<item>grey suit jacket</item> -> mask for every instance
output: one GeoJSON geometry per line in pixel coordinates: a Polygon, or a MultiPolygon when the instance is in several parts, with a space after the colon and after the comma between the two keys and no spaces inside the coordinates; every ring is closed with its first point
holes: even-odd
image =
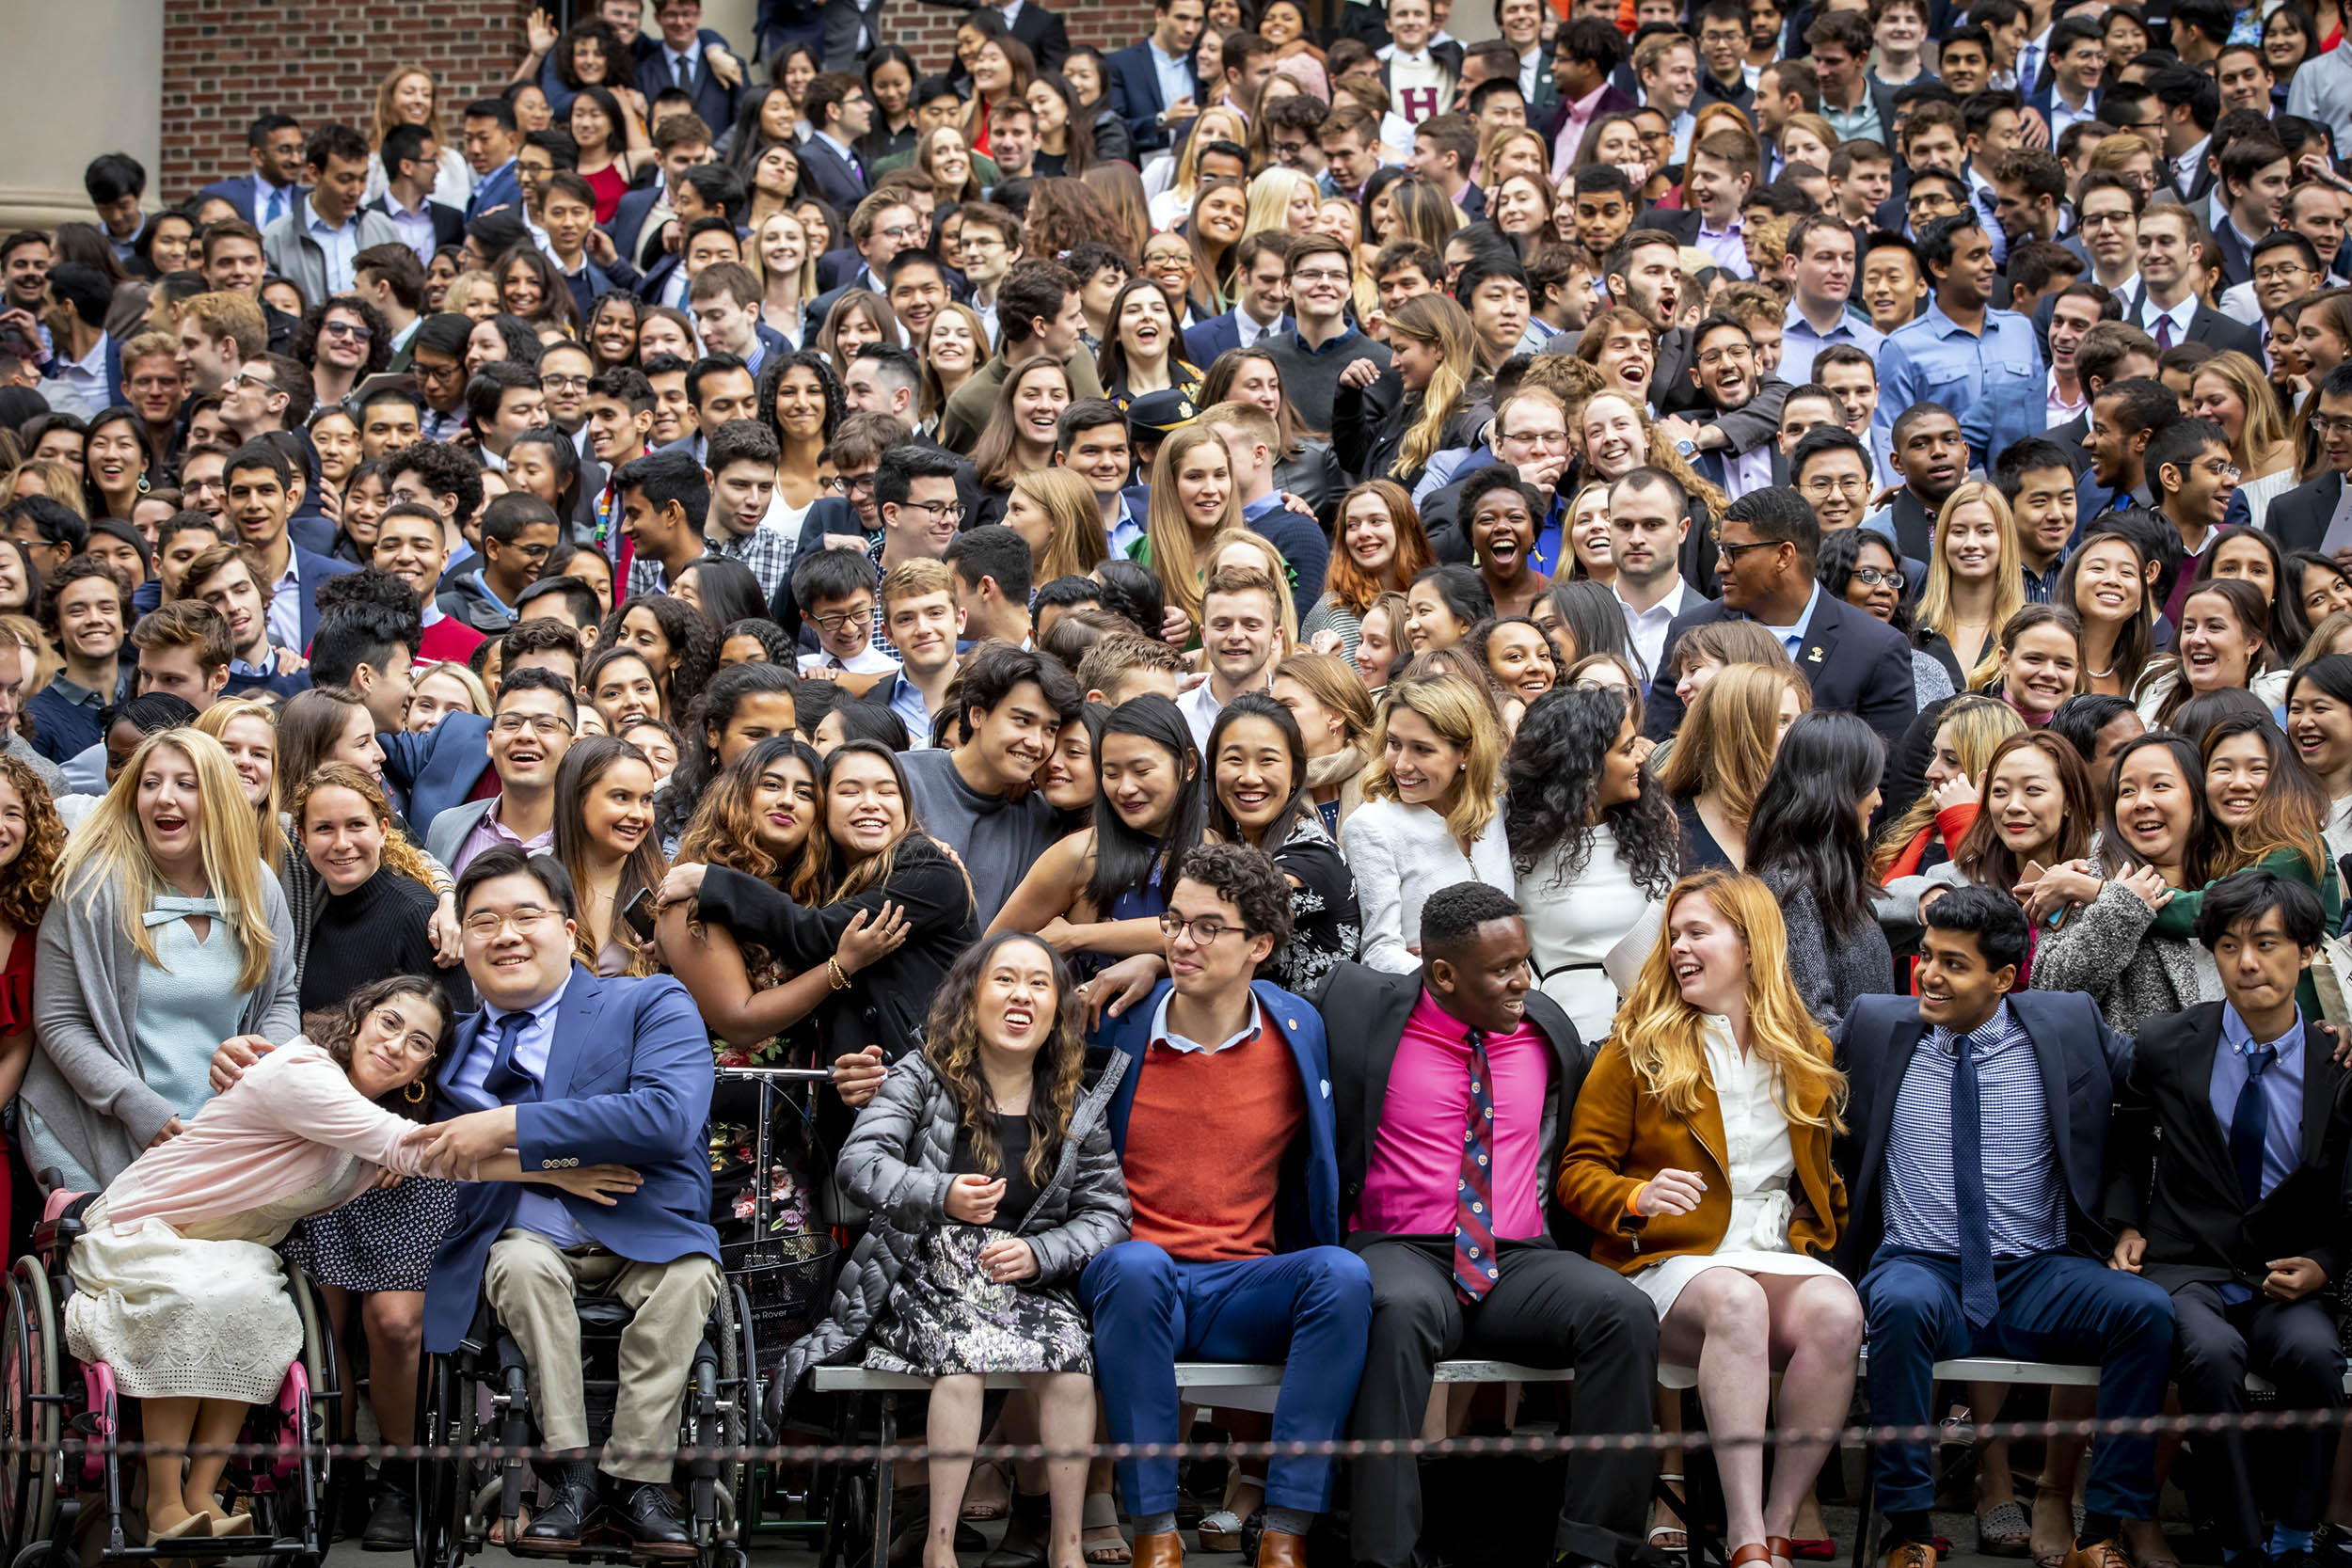
{"type": "MultiPolygon", "coordinates": [[[[271,269],[294,282],[303,294],[306,304],[315,305],[330,296],[326,259],[322,246],[302,229],[303,205],[297,202],[262,234],[264,259],[271,269]]],[[[405,243],[390,216],[379,211],[363,209],[354,215],[357,230],[355,253],[383,244],[405,243]]]]}
{"type": "Polygon", "coordinates": [[[450,869],[453,878],[459,868],[454,865],[455,856],[466,839],[486,816],[497,801],[496,796],[482,800],[464,801],[442,810],[433,818],[426,831],[425,851],[434,861],[450,869]]]}

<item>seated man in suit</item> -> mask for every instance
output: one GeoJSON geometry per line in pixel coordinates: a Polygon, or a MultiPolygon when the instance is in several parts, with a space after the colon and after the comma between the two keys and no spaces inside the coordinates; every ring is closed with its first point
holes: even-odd
{"type": "MultiPolygon", "coordinates": [[[[1861,997],[1836,1032],[1851,1099],[1834,1156],[1852,1196],[1837,1261],[1858,1284],[1867,1318],[1867,1379],[1872,1418],[1899,1426],[1931,1422],[1935,1361],[1981,1354],[2099,1365],[2098,1416],[2104,1419],[2156,1416],[2162,1410],[2173,1333],[2172,1306],[2157,1284],[2105,1266],[2115,1241],[2101,1219],[2108,1117],[2119,1079],[2130,1069],[2132,1043],[2108,1029],[2090,997],[2067,992],[2013,991],[2028,938],[2024,911],[2006,891],[1970,885],[1947,894],[1925,910],[1917,997],[1861,997]]],[[[2065,1568],[2117,1568],[2158,1555],[2153,1437],[2102,1437],[2092,1451],[2084,1521],[2065,1568]]],[[[1883,1560],[1889,1568],[1935,1568],[1932,1454],[1925,1444],[1888,1444],[1875,1449],[1878,1495],[1887,1521],[1883,1560]]]]}
{"type": "Polygon", "coordinates": [[[692,1557],[694,1544],[667,1490],[673,1461],[621,1455],[675,1446],[689,1366],[721,1282],[716,1235],[707,1221],[711,1196],[706,1131],[713,1082],[707,1028],[675,979],[602,979],[574,962],[575,896],[569,878],[553,858],[502,844],[481,854],[459,879],[457,895],[468,973],[485,1006],[461,1027],[436,1081],[442,1121],[426,1157],[436,1173],[468,1177],[482,1162],[512,1149],[527,1171],[604,1164],[631,1166],[639,1182],[605,1205],[564,1194],[509,1189],[464,1196],[426,1286],[425,1348],[437,1354],[454,1351],[485,1292],[525,1354],[541,1442],[575,1456],[560,1461],[556,1497],[524,1530],[526,1548],[568,1551],[596,1525],[608,1520],[650,1557],[692,1557]],[[634,1314],[620,1341],[620,1372],[609,1452],[601,1465],[589,1456],[577,1295],[613,1296],[634,1314]]]}
{"type": "MultiPolygon", "coordinates": [[[[1534,985],[1527,928],[1510,895],[1474,880],[1435,892],[1422,909],[1421,973],[1395,975],[1343,962],[1327,976],[1312,1000],[1325,1016],[1351,1021],[1330,1044],[1342,1205],[1352,1229],[1347,1245],[1369,1268],[1375,1289],[1372,1331],[1349,1435],[1360,1440],[1408,1439],[1419,1432],[1438,1360],[1467,1354],[1577,1370],[1569,1431],[1597,1433],[1645,1429],[1656,1369],[1657,1314],[1639,1289],[1583,1253],[1577,1227],[1550,1193],[1588,1055],[1566,1014],[1534,985]],[[1472,1144],[1492,1159],[1465,1160],[1472,1144]]],[[[1646,1450],[1584,1454],[1570,1467],[1553,1546],[1580,1563],[1616,1563],[1639,1542],[1655,1460],[1646,1450]]],[[[1354,1461],[1351,1554],[1357,1563],[1395,1568],[1413,1562],[1423,1514],[1416,1460],[1400,1454],[1354,1461]]]]}
{"type": "Polygon", "coordinates": [[[1854,711],[1894,747],[1916,716],[1909,644],[1901,633],[1821,591],[1814,576],[1821,529],[1813,510],[1796,489],[1775,486],[1752,492],[1730,504],[1721,523],[1717,547],[1722,597],[1685,611],[1670,626],[1653,678],[1645,733],[1658,739],[1675,733],[1685,707],[1675,690],[1674,647],[1690,626],[1735,618],[1757,621],[1778,637],[1812,686],[1815,706],[1854,711]]]}
{"type": "MultiPolygon", "coordinates": [[[[2250,1370],[2276,1386],[2289,1409],[2342,1411],[2344,1355],[2322,1291],[2342,1275],[2346,1260],[2340,1212],[2345,1149],[2344,1074],[2325,1034],[2296,1006],[2296,988],[2326,929],[2320,897],[2305,885],[2259,867],[2224,878],[2204,895],[2197,936],[2214,956],[2227,1000],[2154,1021],[2141,1029],[2117,1123],[2107,1216],[2116,1232],[2111,1264],[2169,1290],[2176,1317],[2176,1374],[2183,1408],[2192,1414],[2238,1414],[2246,1408],[2245,1374],[2250,1370]]],[[[2240,1429],[2193,1437],[2213,1494],[2200,1515],[2219,1519],[2226,1557],[2264,1550],[2263,1513],[2276,1518],[2265,1544],[2274,1560],[2308,1553],[2328,1491],[2329,1434],[2314,1428],[2284,1431],[2262,1440],[2270,1458],[2259,1483],[2240,1429]]]]}
{"type": "MultiPolygon", "coordinates": [[[[1337,1440],[1354,1403],[1373,1312],[1370,1272],[1342,1243],[1330,1078],[1323,1018],[1303,1000],[1252,975],[1290,936],[1292,889],[1268,854],[1240,844],[1197,847],[1177,867],[1162,917],[1170,978],[1104,1026],[1102,1043],[1126,1059],[1109,1118],[1134,1207],[1133,1239],[1097,1256],[1079,1282],[1094,1325],[1101,1389],[1114,1442],[1170,1444],[1181,1435],[1174,1363],[1184,1359],[1284,1362],[1271,1435],[1276,1443],[1337,1440]]],[[[1336,1462],[1325,1457],[1274,1457],[1267,1470],[1261,1568],[1300,1568],[1309,1526],[1330,1503],[1336,1462]]],[[[1182,1561],[1175,1459],[1121,1460],[1120,1488],[1136,1524],[1135,1568],[1173,1568],[1182,1561]]]]}

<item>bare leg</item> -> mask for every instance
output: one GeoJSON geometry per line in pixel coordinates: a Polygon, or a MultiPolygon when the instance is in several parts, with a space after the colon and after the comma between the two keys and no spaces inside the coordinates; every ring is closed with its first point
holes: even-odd
{"type": "Polygon", "coordinates": [[[375,1291],[365,1296],[360,1313],[371,1359],[371,1401],[385,1443],[405,1445],[414,1441],[415,1402],[421,1354],[423,1293],[420,1291],[375,1291]]]}
{"type": "MultiPolygon", "coordinates": [[[[326,1306],[334,1338],[339,1349],[348,1344],[348,1330],[356,1301],[352,1292],[340,1287],[314,1283],[326,1306]]],[[[357,1438],[357,1402],[347,1399],[339,1402],[341,1433],[345,1441],[357,1438]]],[[[416,1381],[412,1370],[409,1383],[416,1381]]],[[[413,1389],[410,1396],[413,1403],[413,1389]]]]}
{"type": "MultiPolygon", "coordinates": [[[[1108,1563],[1124,1563],[1130,1560],[1130,1546],[1115,1521],[1108,1525],[1084,1529],[1081,1544],[1091,1560],[1108,1563]]],[[[1106,1458],[1097,1458],[1090,1462],[1087,1469],[1086,1494],[1089,1498],[1103,1497],[1107,1502],[1113,1496],[1115,1477],[1113,1462],[1106,1458]]],[[[1109,1436],[1098,1392],[1095,1404],[1096,1419],[1094,1441],[1107,1443],[1109,1436]]]]}
{"type": "Polygon", "coordinates": [[[1081,1522],[1089,1462],[1073,1455],[1091,1442],[1095,1422],[1095,1403],[1091,1378],[1082,1373],[1051,1373],[1027,1379],[1035,1393],[1041,1442],[1048,1449],[1073,1453],[1073,1457],[1050,1459],[1045,1465],[1051,1513],[1049,1558],[1052,1568],[1082,1568],[1081,1522]]]}
{"type": "Polygon", "coordinates": [[[2339,1439],[2324,1518],[2328,1523],[2340,1526],[2352,1524],[2352,1440],[2339,1439]]]}
{"type": "MultiPolygon", "coordinates": [[[[1001,1408],[999,1418],[983,1441],[992,1444],[1034,1444],[1041,1441],[1035,1389],[1025,1386],[1009,1392],[1001,1408]]],[[[1005,1515],[1011,1506],[1001,1466],[993,1465],[976,1465],[965,1492],[963,1517],[985,1519],[1005,1515]],[[992,1508],[993,1513],[975,1513],[976,1505],[992,1508]]],[[[1034,1497],[1046,1490],[1046,1467],[1042,1462],[1024,1460],[1014,1462],[1013,1483],[1020,1493],[1034,1497]]]]}
{"type": "Polygon", "coordinates": [[[1708,1427],[1720,1443],[1715,1456],[1725,1506],[1726,1544],[1735,1547],[1764,1542],[1762,1449],[1757,1442],[1767,1429],[1772,1316],[1766,1294],[1756,1279],[1731,1267],[1714,1267],[1698,1274],[1683,1289],[1661,1324],[1661,1360],[1697,1368],[1699,1396],[1708,1427]]]}
{"type": "Polygon", "coordinates": [[[969,1457],[941,1457],[941,1449],[966,1456],[978,1440],[985,1380],[978,1373],[945,1375],[934,1384],[930,1394],[926,1440],[932,1452],[928,1462],[929,1488],[929,1528],[923,1551],[923,1568],[959,1568],[953,1541],[962,1497],[972,1465],[969,1457]]]}
{"type": "MultiPolygon", "coordinates": [[[[2032,1550],[2038,1563],[2059,1559],[2072,1548],[2075,1536],[2073,1509],[2082,1479],[2089,1440],[2074,1435],[2053,1435],[2045,1440],[2043,1466],[2032,1512],[2032,1550]]],[[[2049,1391],[2049,1418],[2054,1420],[2083,1420],[2095,1416],[2096,1388],[2058,1386],[2049,1391]]]]}
{"type": "MultiPolygon", "coordinates": [[[[199,1403],[194,1427],[194,1440],[198,1445],[221,1446],[236,1443],[250,1407],[240,1401],[206,1399],[199,1403]]],[[[216,1520],[230,1516],[217,1503],[215,1494],[227,1463],[226,1454],[191,1455],[183,1487],[183,1499],[188,1512],[211,1512],[216,1520]]]]}
{"type": "MultiPolygon", "coordinates": [[[[1687,1536],[1678,1516],[1663,1499],[1654,1502],[1648,1533],[1650,1544],[1666,1552],[1680,1552],[1687,1548],[1687,1536]]],[[[1684,1430],[1682,1390],[1661,1387],[1655,1393],[1655,1411],[1660,1432],[1678,1437],[1684,1430]]],[[[1684,1450],[1678,1445],[1660,1451],[1659,1471],[1661,1478],[1677,1479],[1686,1477],[1684,1450]]]]}
{"type": "MultiPolygon", "coordinates": [[[[1782,1433],[1822,1431],[1841,1426],[1850,1405],[1864,1320],[1853,1288],[1840,1277],[1765,1275],[1756,1280],[1771,1305],[1772,1354],[1783,1372],[1776,1418],[1782,1433]]],[[[1794,1537],[1797,1518],[1830,1451],[1829,1443],[1784,1441],[1775,1449],[1771,1486],[1763,1513],[1766,1536],[1794,1537]]]]}
{"type": "MultiPolygon", "coordinates": [[[[144,1463],[148,1487],[147,1513],[151,1532],[159,1532],[178,1525],[195,1512],[183,1500],[183,1455],[180,1451],[151,1451],[144,1463]]],[[[149,1399],[141,1402],[144,1441],[176,1450],[183,1449],[192,1441],[201,1401],[193,1398],[149,1399]]]]}
{"type": "MultiPolygon", "coordinates": [[[[2010,1464],[2010,1445],[2007,1437],[1986,1440],[1979,1445],[1975,1498],[1977,1512],[1980,1513],[1992,1508],[2017,1500],[2013,1472],[2010,1464]]],[[[1970,1418],[1977,1424],[1997,1420],[2008,1395],[2008,1385],[1973,1382],[1967,1385],[1970,1418]]]]}

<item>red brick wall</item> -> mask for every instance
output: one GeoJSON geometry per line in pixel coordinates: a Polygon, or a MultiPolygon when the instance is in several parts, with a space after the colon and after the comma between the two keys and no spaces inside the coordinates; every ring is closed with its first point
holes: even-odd
{"type": "MultiPolygon", "coordinates": [[[[397,63],[421,58],[440,79],[445,125],[454,132],[451,108],[501,87],[521,55],[527,0],[175,0],[165,8],[161,192],[166,200],[178,200],[204,183],[247,168],[243,129],[253,116],[265,111],[290,112],[308,125],[334,118],[367,131],[377,84],[397,63]]],[[[912,0],[893,0],[887,31],[929,71],[950,59],[958,11],[912,0]]],[[[1072,40],[1107,50],[1131,44],[1150,30],[1152,0],[1122,0],[1111,5],[1064,5],[1072,40]]]]}

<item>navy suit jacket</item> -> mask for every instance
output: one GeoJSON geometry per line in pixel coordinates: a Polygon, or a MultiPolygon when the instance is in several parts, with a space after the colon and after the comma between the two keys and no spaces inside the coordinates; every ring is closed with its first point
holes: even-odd
{"type": "Polygon", "coordinates": [[[580,320],[584,322],[591,318],[594,300],[608,293],[632,291],[641,279],[640,273],[625,260],[616,256],[613,266],[611,270],[591,260],[586,260],[580,275],[564,274],[566,286],[575,302],[580,320]]]}
{"type": "Polygon", "coordinates": [[[406,794],[406,815],[417,832],[429,832],[433,819],[445,810],[465,802],[490,766],[485,744],[491,721],[485,716],[453,712],[431,731],[379,734],[384,754],[383,769],[386,779],[406,794]]]}
{"type": "Polygon", "coordinates": [[[2274,536],[2282,551],[2319,550],[2339,500],[2344,482],[2341,476],[2329,471],[2274,499],[2265,520],[2265,531],[2274,536]]]}
{"type": "MultiPolygon", "coordinates": [[[[2032,1041],[2043,1083],[2049,1125],[2062,1180],[2069,1241],[2082,1254],[2104,1259],[2112,1248],[2112,1235],[2103,1221],[2109,1115],[2132,1065],[2134,1043],[2106,1027],[2094,1000],[2080,992],[2027,990],[2010,992],[2006,1002],[2032,1041]]],[[[1860,1278],[1883,1237],[1886,1170],[1896,1099],[1914,1054],[1927,1033],[1915,998],[1871,994],[1855,1000],[1836,1032],[1836,1057],[1850,1088],[1845,1131],[1833,1138],[1833,1161],[1847,1183],[1851,1200],[1846,1228],[1837,1243],[1837,1261],[1851,1277],[1860,1278]]]]}
{"type": "MultiPolygon", "coordinates": [[[[1240,335],[1235,311],[1231,310],[1186,329],[1183,335],[1185,357],[1193,366],[1209,367],[1221,353],[1241,347],[1240,335]]],[[[1286,312],[1271,330],[1277,333],[1291,330],[1292,319],[1286,312]]]]}
{"type": "MultiPolygon", "coordinates": [[[[718,1259],[718,1239],[708,1221],[711,1187],[707,1139],[714,1073],[707,1028],[684,987],[669,976],[603,979],[576,963],[559,1008],[541,1085],[516,1106],[516,1148],[527,1172],[617,1163],[638,1170],[644,1184],[608,1206],[551,1190],[573,1220],[602,1248],[634,1261],[660,1264],[697,1255],[718,1259]]],[[[512,1224],[522,1189],[517,1182],[461,1185],[454,1219],[437,1257],[426,1289],[426,1342],[436,1353],[453,1352],[473,1322],[490,1245],[512,1224]]],[[[459,1024],[454,1047],[437,1076],[437,1117],[459,1116],[478,1106],[449,1092],[486,1023],[486,1008],[459,1024]]]]}
{"type": "MultiPolygon", "coordinates": [[[[1823,591],[1804,633],[1796,661],[1812,687],[1815,707],[1854,712],[1882,736],[1891,753],[1917,715],[1909,643],[1902,634],[1823,591]]],[[[1684,705],[1675,690],[1672,655],[1682,635],[1694,626],[1747,617],[1711,599],[1678,615],[1670,626],[1649,695],[1645,733],[1659,740],[1675,734],[1684,716],[1684,705]]]]}
{"type": "MultiPolygon", "coordinates": [[[[261,220],[256,214],[254,173],[249,170],[209,184],[199,192],[199,201],[216,197],[230,203],[244,220],[261,227],[261,220]]],[[[294,200],[307,194],[308,187],[296,186],[289,188],[285,211],[292,212],[294,200]]]]}
{"type": "MultiPolygon", "coordinates": [[[[1303,999],[1262,979],[1251,984],[1263,1010],[1290,1049],[1301,1079],[1305,1107],[1305,1139],[1285,1154],[1276,1218],[1277,1247],[1282,1251],[1342,1243],[1335,1115],[1324,1018],[1303,999]]],[[[1131,1058],[1109,1106],[1106,1122],[1115,1149],[1123,1157],[1132,1105],[1148,1057],[1152,1022],[1173,984],[1163,979],[1147,999],[1104,1023],[1094,1042],[1131,1058]]]]}
{"type": "Polygon", "coordinates": [[[520,207],[524,202],[516,164],[512,160],[493,171],[477,184],[465,209],[465,220],[469,224],[485,213],[501,207],[520,207]]]}
{"type": "MultiPolygon", "coordinates": [[[[1156,116],[1169,105],[1164,101],[1148,40],[1107,55],[1104,60],[1108,76],[1107,96],[1110,107],[1125,124],[1137,152],[1168,148],[1172,140],[1169,132],[1156,124],[1156,116]]],[[[1200,97],[1197,83],[1190,96],[1197,104],[1200,97]]]]}
{"type": "Polygon", "coordinates": [[[813,132],[799,147],[804,184],[813,187],[816,194],[841,214],[849,214],[867,193],[866,182],[846,158],[813,132]]]}
{"type": "Polygon", "coordinates": [[[353,564],[310,549],[296,541],[292,544],[293,557],[302,594],[301,619],[301,646],[306,651],[310,645],[320,619],[315,596],[318,585],[329,578],[349,574],[358,569],[353,564]]]}
{"type": "Polygon", "coordinates": [[[666,197],[666,187],[657,180],[652,185],[628,190],[621,198],[610,221],[602,226],[622,249],[624,258],[641,269],[651,265],[649,258],[658,254],[658,232],[648,236],[647,249],[634,256],[627,255],[625,238],[633,236],[644,224],[647,214],[666,197]]]}
{"type": "MultiPolygon", "coordinates": [[[[700,52],[706,45],[698,39],[691,92],[695,112],[715,134],[733,124],[737,104],[737,92],[720,82],[700,52]]],[[[666,51],[656,39],[656,48],[638,64],[636,85],[649,104],[659,94],[675,85],[666,51]]]]}

